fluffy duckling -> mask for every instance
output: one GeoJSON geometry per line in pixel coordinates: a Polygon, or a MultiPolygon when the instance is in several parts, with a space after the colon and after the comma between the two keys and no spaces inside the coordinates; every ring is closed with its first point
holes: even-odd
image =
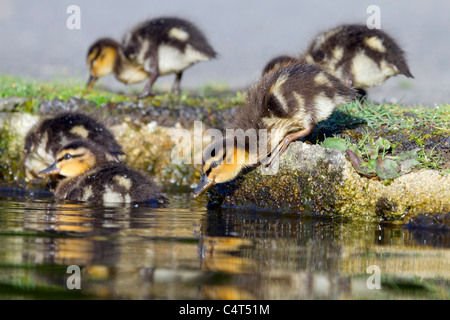
{"type": "Polygon", "coordinates": [[[74,140],[81,139],[86,139],[97,143],[101,145],[105,148],[106,152],[105,156],[111,161],[125,161],[125,154],[113,135],[103,124],[89,116],[81,113],[62,113],[55,116],[45,117],[29,131],[25,139],[25,151],[23,164],[27,179],[31,181],[38,178],[39,171],[53,163],[58,151],[66,144],[74,140]]]}
{"type": "Polygon", "coordinates": [[[102,203],[132,203],[145,202],[155,204],[165,204],[167,200],[160,191],[157,185],[151,180],[141,173],[133,170],[121,163],[113,163],[109,161],[106,156],[106,152],[101,145],[85,140],[76,140],[63,147],[58,153],[55,162],[50,166],[39,173],[40,176],[44,176],[58,174],[67,178],[58,183],[57,187],[54,194],[57,199],[79,201],[102,203]]]}
{"type": "Polygon", "coordinates": [[[343,25],[319,34],[310,45],[306,52],[301,58],[307,63],[314,64],[324,69],[331,74],[340,79],[348,86],[360,89],[364,92],[364,89],[382,84],[389,78],[398,74],[402,74],[409,78],[413,78],[405,59],[404,52],[395,41],[395,40],[383,31],[378,29],[370,29],[365,25],[352,24],[350,25],[343,25]]]}
{"type": "Polygon", "coordinates": [[[231,126],[235,131],[235,135],[228,134],[221,140],[217,140],[204,149],[201,170],[202,174],[200,182],[193,193],[195,197],[214,184],[230,181],[236,177],[244,167],[259,163],[263,163],[268,166],[274,163],[292,141],[307,136],[313,129],[315,124],[328,118],[337,106],[348,103],[358,98],[358,93],[353,89],[346,86],[339,80],[318,67],[306,64],[298,64],[285,68],[279,69],[265,76],[255,85],[248,90],[245,105],[236,109],[231,126]]]}
{"type": "Polygon", "coordinates": [[[176,77],[172,89],[174,93],[179,94],[182,75],[185,69],[201,61],[208,61],[216,57],[216,53],[200,30],[190,22],[179,18],[169,17],[163,17],[147,21],[139,25],[126,34],[121,45],[111,39],[100,39],[89,48],[87,60],[90,67],[90,78],[88,84],[88,88],[92,87],[97,79],[113,72],[118,80],[128,84],[141,82],[148,79],[147,83],[139,98],[143,98],[153,94],[152,89],[154,82],[161,76],[174,73],[176,77]]]}
{"type": "Polygon", "coordinates": [[[267,63],[263,69],[262,76],[264,76],[270,73],[272,73],[279,69],[288,67],[301,62],[298,58],[287,55],[281,55],[272,59],[267,63]]]}

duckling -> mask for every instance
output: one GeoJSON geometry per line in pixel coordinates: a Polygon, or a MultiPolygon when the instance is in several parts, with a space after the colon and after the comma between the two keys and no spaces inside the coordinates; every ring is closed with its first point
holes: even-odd
{"type": "Polygon", "coordinates": [[[264,76],[277,70],[283,68],[288,67],[301,62],[298,58],[288,55],[282,55],[275,57],[268,62],[263,69],[262,76],[264,76]]]}
{"type": "Polygon", "coordinates": [[[402,74],[410,78],[414,78],[410,71],[404,56],[404,52],[395,41],[395,40],[382,30],[376,29],[369,29],[366,25],[351,24],[347,25],[343,25],[319,34],[312,42],[306,52],[301,58],[307,63],[314,64],[324,69],[331,74],[340,79],[348,86],[360,89],[362,93],[367,88],[379,85],[385,82],[390,77],[402,74]]]}
{"type": "Polygon", "coordinates": [[[99,143],[105,148],[106,152],[105,156],[112,161],[125,161],[125,154],[113,135],[103,124],[89,116],[81,113],[73,113],[65,112],[55,116],[45,117],[29,131],[25,139],[24,157],[23,164],[26,174],[26,178],[30,181],[37,179],[39,171],[53,163],[56,156],[60,148],[71,141],[78,139],[85,139],[99,143]]]}
{"type": "Polygon", "coordinates": [[[133,203],[144,202],[158,204],[162,204],[167,203],[167,200],[161,192],[158,186],[151,180],[143,174],[129,168],[124,163],[113,163],[107,160],[107,152],[100,144],[85,140],[76,140],[61,148],[58,153],[54,163],[39,173],[40,176],[44,176],[58,174],[67,178],[58,183],[57,187],[54,192],[55,197],[62,200],[66,200],[103,203],[133,203]]]}
{"type": "Polygon", "coordinates": [[[111,39],[100,39],[89,48],[87,61],[90,68],[90,78],[88,84],[88,88],[92,87],[97,79],[113,72],[118,80],[128,84],[141,82],[149,79],[139,98],[144,98],[153,94],[152,89],[154,83],[159,76],[175,73],[176,77],[172,89],[174,93],[179,94],[182,75],[185,69],[201,61],[209,61],[218,55],[211,46],[202,32],[190,22],[183,19],[172,17],[162,17],[143,22],[126,34],[121,45],[111,39]]]}
{"type": "Polygon", "coordinates": [[[227,134],[223,139],[215,141],[204,149],[201,170],[201,179],[194,192],[195,197],[213,185],[233,180],[243,168],[260,163],[270,166],[278,159],[292,141],[309,135],[317,123],[328,118],[337,106],[348,103],[358,98],[357,91],[344,85],[341,81],[317,66],[305,64],[296,64],[276,71],[265,76],[247,91],[247,97],[244,105],[237,108],[230,127],[235,130],[242,129],[239,134],[227,134]],[[250,139],[241,136],[242,132],[250,139]]]}

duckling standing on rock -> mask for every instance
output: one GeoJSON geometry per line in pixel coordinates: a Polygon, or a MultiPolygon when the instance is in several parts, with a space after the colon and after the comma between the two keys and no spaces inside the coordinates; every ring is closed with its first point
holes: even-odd
{"type": "Polygon", "coordinates": [[[179,18],[169,17],[163,17],[147,21],[137,26],[126,35],[121,46],[112,39],[101,39],[92,45],[88,53],[88,60],[91,76],[88,83],[88,88],[92,87],[98,78],[114,72],[117,79],[127,84],[140,82],[149,79],[142,93],[138,98],[143,98],[153,94],[152,89],[154,83],[159,76],[175,73],[176,78],[172,89],[174,93],[179,94],[182,75],[184,70],[196,63],[203,61],[208,61],[216,57],[216,53],[200,30],[190,22],[179,18]]]}
{"type": "Polygon", "coordinates": [[[273,164],[281,155],[292,141],[309,135],[314,128],[315,124],[328,118],[337,106],[348,103],[358,98],[358,93],[353,89],[346,86],[340,81],[320,68],[312,65],[302,64],[297,64],[289,67],[280,69],[263,77],[257,84],[248,90],[245,105],[236,109],[231,126],[234,130],[241,129],[245,132],[252,128],[258,141],[249,141],[229,135],[209,145],[204,151],[203,155],[201,180],[194,192],[194,196],[198,196],[202,192],[214,184],[230,181],[236,177],[244,167],[262,162],[267,166],[273,164]]]}
{"type": "Polygon", "coordinates": [[[103,124],[89,116],[81,113],[62,113],[55,116],[43,118],[39,123],[30,130],[25,139],[25,154],[23,163],[27,179],[31,181],[38,178],[39,171],[53,163],[56,156],[61,147],[74,140],[81,139],[86,139],[102,145],[106,152],[105,157],[112,161],[125,161],[125,154],[113,135],[103,124]]]}
{"type": "Polygon", "coordinates": [[[336,77],[342,80],[347,86],[359,89],[364,92],[364,89],[382,84],[389,78],[398,74],[402,74],[409,78],[413,78],[405,59],[403,50],[399,46],[390,36],[383,31],[378,29],[370,29],[365,25],[351,24],[353,25],[343,25],[318,35],[301,58],[307,63],[317,65],[336,77]]]}
{"type": "Polygon", "coordinates": [[[62,148],[58,153],[55,162],[50,166],[39,173],[42,176],[58,174],[67,178],[59,183],[54,193],[56,199],[102,203],[135,203],[144,202],[157,205],[166,203],[167,200],[154,182],[141,173],[133,170],[120,163],[113,163],[109,161],[106,156],[106,151],[102,146],[95,143],[84,140],[76,140],[62,148]]]}

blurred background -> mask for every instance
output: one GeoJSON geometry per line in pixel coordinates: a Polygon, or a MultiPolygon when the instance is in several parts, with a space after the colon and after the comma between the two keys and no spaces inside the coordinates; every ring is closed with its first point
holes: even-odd
{"type": "MultiPolygon", "coordinates": [[[[369,5],[378,5],[381,11],[381,28],[395,38],[406,53],[408,63],[415,79],[398,76],[387,81],[384,85],[368,90],[372,100],[413,104],[431,105],[447,103],[450,92],[450,65],[449,58],[450,2],[435,0],[403,0],[391,1],[331,0],[309,1],[279,0],[275,1],[233,0],[222,1],[200,0],[166,0],[162,1],[146,0],[69,0],[0,0],[0,73],[53,81],[68,78],[86,81],[88,76],[85,61],[88,46],[98,38],[108,36],[120,40],[127,30],[143,20],[164,15],[176,15],[190,20],[202,29],[219,56],[216,60],[196,65],[186,71],[182,84],[183,88],[197,88],[203,86],[218,86],[232,90],[241,90],[257,79],[265,64],[273,57],[280,54],[300,54],[318,32],[342,23],[365,23],[371,14],[366,12],[369,5]],[[66,11],[71,4],[81,8],[81,30],[69,30],[65,24],[70,15],[66,11]]],[[[125,90],[125,86],[116,81],[112,75],[98,82],[111,90],[125,90]]],[[[157,80],[157,87],[171,86],[173,74],[157,80]]]]}

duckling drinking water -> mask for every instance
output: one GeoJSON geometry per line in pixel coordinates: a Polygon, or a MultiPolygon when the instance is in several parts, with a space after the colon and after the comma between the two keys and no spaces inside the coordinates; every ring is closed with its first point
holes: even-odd
{"type": "Polygon", "coordinates": [[[348,25],[343,25],[319,34],[310,45],[306,52],[301,58],[307,63],[316,65],[324,69],[331,74],[340,79],[348,86],[363,90],[367,88],[379,85],[383,83],[389,78],[398,74],[402,74],[409,78],[413,78],[405,59],[404,51],[400,47],[393,38],[383,31],[378,29],[369,29],[366,25],[350,24],[348,25]]]}
{"type": "Polygon", "coordinates": [[[144,202],[158,205],[166,203],[167,200],[161,192],[159,188],[152,180],[141,173],[131,169],[122,163],[113,163],[108,161],[105,151],[102,146],[92,142],[84,140],[76,140],[63,147],[57,154],[56,161],[50,166],[39,173],[40,176],[44,176],[58,174],[67,178],[59,182],[55,190],[54,194],[57,199],[79,201],[102,203],[123,203],[123,204],[144,202]]]}
{"type": "Polygon", "coordinates": [[[346,86],[336,78],[317,66],[302,64],[297,64],[286,68],[279,69],[262,77],[260,81],[248,90],[245,104],[237,109],[233,117],[231,128],[236,130],[241,129],[250,137],[252,132],[256,143],[244,138],[229,134],[209,145],[203,152],[202,171],[201,179],[194,192],[195,197],[212,185],[233,180],[244,167],[263,162],[267,167],[275,162],[286,149],[291,142],[308,135],[317,123],[328,118],[337,106],[348,103],[358,98],[358,93],[353,89],[346,86]]]}
{"type": "Polygon", "coordinates": [[[180,94],[180,83],[184,70],[201,61],[208,61],[216,57],[216,53],[200,30],[190,22],[183,19],[172,17],[163,17],[147,21],[139,25],[126,34],[121,45],[111,39],[100,39],[89,48],[87,61],[90,68],[90,78],[88,84],[88,88],[92,87],[97,79],[114,72],[117,79],[128,84],[140,82],[149,79],[139,98],[143,98],[153,94],[152,89],[154,82],[161,76],[174,73],[176,77],[172,89],[174,93],[180,94]]]}
{"type": "Polygon", "coordinates": [[[103,146],[106,152],[105,157],[112,161],[125,161],[125,154],[114,136],[103,124],[91,117],[81,113],[75,113],[65,112],[55,116],[45,117],[35,126],[29,131],[25,139],[25,151],[23,164],[27,179],[31,181],[38,178],[39,171],[53,163],[56,156],[61,147],[74,140],[81,139],[86,139],[97,143],[103,146]]]}

